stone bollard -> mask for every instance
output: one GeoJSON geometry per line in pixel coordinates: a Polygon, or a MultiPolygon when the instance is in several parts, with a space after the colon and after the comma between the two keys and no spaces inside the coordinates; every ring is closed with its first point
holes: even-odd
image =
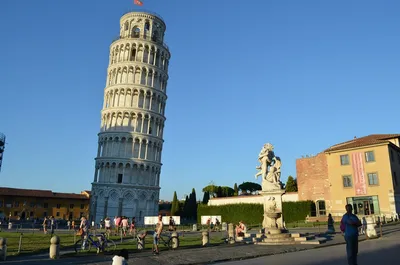
{"type": "Polygon", "coordinates": [[[221,231],[227,231],[227,223],[225,222],[223,222],[221,227],[221,231]]]}
{"type": "Polygon", "coordinates": [[[235,243],[235,236],[234,227],[233,223],[229,223],[228,226],[228,242],[231,244],[235,243]]]}
{"type": "Polygon", "coordinates": [[[6,238],[0,238],[0,261],[6,261],[7,253],[7,242],[6,238]]]}
{"type": "Polygon", "coordinates": [[[59,247],[60,242],[60,238],[57,236],[53,236],[50,241],[51,245],[50,246],[50,255],[49,253],[50,259],[59,259],[60,255],[60,245],[59,247]]]}
{"type": "Polygon", "coordinates": [[[171,235],[172,247],[171,245],[172,249],[177,249],[179,246],[179,236],[177,232],[173,232],[171,235]]]}
{"type": "Polygon", "coordinates": [[[375,223],[373,218],[371,217],[366,217],[365,216],[367,225],[366,229],[366,233],[369,239],[370,238],[376,238],[377,236],[377,232],[375,228],[376,227],[376,223],[375,223]]]}
{"type": "Polygon", "coordinates": [[[193,224],[193,226],[192,231],[195,232],[197,231],[197,224],[193,224]]]}
{"type": "Polygon", "coordinates": [[[209,233],[208,231],[204,231],[203,233],[202,231],[202,246],[207,246],[209,243],[209,233]]]}
{"type": "Polygon", "coordinates": [[[8,229],[11,230],[13,225],[12,222],[9,222],[8,225],[8,229]]]}

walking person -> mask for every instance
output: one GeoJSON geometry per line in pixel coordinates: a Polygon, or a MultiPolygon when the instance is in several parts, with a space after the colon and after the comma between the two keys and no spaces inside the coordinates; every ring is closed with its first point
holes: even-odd
{"type": "Polygon", "coordinates": [[[44,220],[42,224],[43,228],[44,234],[47,234],[47,221],[48,221],[47,217],[44,217],[44,220]]]}
{"type": "Polygon", "coordinates": [[[158,247],[160,237],[162,232],[163,228],[162,216],[160,214],[158,217],[158,222],[157,222],[153,238],[153,245],[152,250],[155,255],[158,255],[159,253],[159,245],[158,247]]]}
{"type": "Polygon", "coordinates": [[[123,235],[125,238],[126,234],[126,233],[128,229],[128,221],[127,217],[124,216],[122,219],[121,223],[123,235]]]}
{"type": "Polygon", "coordinates": [[[55,227],[56,226],[56,222],[54,216],[51,216],[50,218],[50,222],[51,236],[53,236],[55,227]]]}
{"type": "Polygon", "coordinates": [[[344,236],[346,243],[346,249],[348,265],[357,265],[358,243],[358,235],[359,237],[358,229],[362,224],[358,217],[352,213],[353,209],[352,204],[347,204],[345,208],[347,213],[343,215],[341,222],[340,228],[343,233],[344,231],[344,236]]]}
{"type": "Polygon", "coordinates": [[[132,220],[130,226],[130,235],[135,237],[136,235],[136,224],[135,217],[132,217],[132,220]]]}
{"type": "Polygon", "coordinates": [[[82,249],[84,250],[86,246],[87,242],[88,232],[88,223],[87,219],[83,216],[82,218],[81,216],[81,222],[79,227],[80,231],[80,233],[82,240],[82,249]]]}

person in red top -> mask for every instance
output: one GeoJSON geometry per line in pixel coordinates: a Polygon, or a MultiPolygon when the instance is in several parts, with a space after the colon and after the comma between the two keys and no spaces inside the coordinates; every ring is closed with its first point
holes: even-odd
{"type": "Polygon", "coordinates": [[[118,216],[116,219],[115,223],[116,227],[115,226],[116,232],[118,235],[119,233],[119,229],[121,225],[121,220],[122,220],[121,216],[118,216]]]}

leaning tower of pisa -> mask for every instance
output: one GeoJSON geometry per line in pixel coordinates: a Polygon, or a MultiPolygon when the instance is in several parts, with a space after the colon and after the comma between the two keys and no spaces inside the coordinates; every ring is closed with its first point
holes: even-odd
{"type": "Polygon", "coordinates": [[[107,216],[111,218],[117,215],[136,217],[137,222],[143,222],[145,216],[157,216],[160,185],[161,157],[163,142],[163,133],[165,118],[166,92],[170,54],[168,47],[163,41],[166,25],[159,15],[146,12],[129,12],[121,17],[119,37],[113,41],[110,47],[109,62],[106,85],[104,92],[104,102],[101,114],[101,127],[98,136],[98,146],[92,190],[90,212],[90,219],[97,222],[107,216]]]}

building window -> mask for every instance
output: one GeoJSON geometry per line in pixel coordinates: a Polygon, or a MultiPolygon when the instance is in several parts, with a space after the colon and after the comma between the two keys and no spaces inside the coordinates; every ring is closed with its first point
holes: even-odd
{"type": "Polygon", "coordinates": [[[321,200],[322,201],[317,201],[317,216],[326,216],[326,210],[325,201],[321,200]]]}
{"type": "Polygon", "coordinates": [[[84,209],[84,204],[81,204],[80,207],[80,209],[84,209]]]}
{"type": "Polygon", "coordinates": [[[17,201],[15,202],[14,203],[14,207],[19,207],[19,202],[17,201]]]}
{"type": "Polygon", "coordinates": [[[365,152],[365,161],[368,162],[373,162],[375,161],[374,152],[372,151],[369,151],[365,152]]]}
{"type": "Polygon", "coordinates": [[[352,179],[351,175],[345,175],[347,176],[343,176],[343,186],[346,187],[352,187],[352,179]]]}
{"type": "Polygon", "coordinates": [[[129,23],[127,22],[125,22],[125,30],[128,30],[129,28],[129,23]]]}
{"type": "Polygon", "coordinates": [[[60,216],[60,212],[56,212],[56,216],[59,217],[60,216]]]}
{"type": "Polygon", "coordinates": [[[74,204],[70,204],[69,208],[72,209],[74,208],[74,204]]]}
{"type": "Polygon", "coordinates": [[[378,177],[377,173],[369,173],[367,174],[368,176],[368,181],[369,185],[376,185],[380,184],[378,182],[378,177]]]}
{"type": "Polygon", "coordinates": [[[61,204],[57,204],[56,207],[58,209],[62,208],[61,207],[61,204]]]}
{"type": "Polygon", "coordinates": [[[349,156],[347,155],[341,155],[340,158],[341,165],[348,165],[350,164],[349,160],[349,156]]]}
{"type": "Polygon", "coordinates": [[[43,207],[47,209],[48,207],[48,203],[44,203],[44,206],[43,207]]]}
{"type": "Polygon", "coordinates": [[[123,174],[118,174],[117,184],[118,183],[122,183],[123,174]]]}

